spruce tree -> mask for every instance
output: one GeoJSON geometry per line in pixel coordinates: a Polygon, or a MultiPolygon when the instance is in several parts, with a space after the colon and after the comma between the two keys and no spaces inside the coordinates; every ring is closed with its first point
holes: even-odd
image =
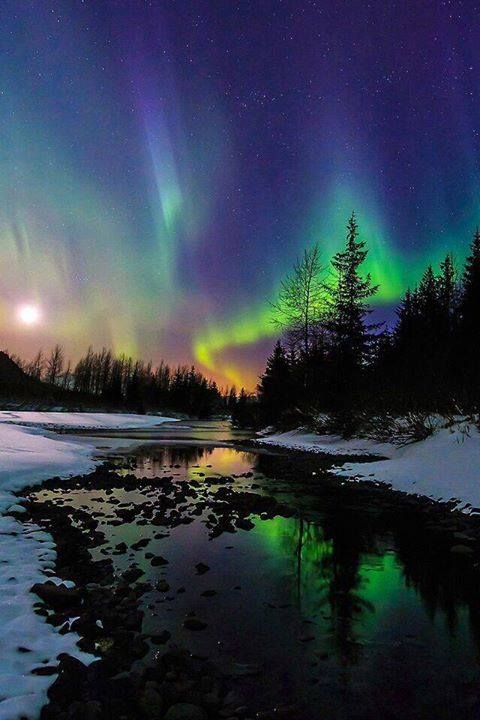
{"type": "Polygon", "coordinates": [[[407,289],[404,297],[396,311],[397,319],[397,323],[394,332],[394,342],[396,347],[403,352],[409,348],[414,341],[415,335],[418,329],[418,295],[416,290],[407,289]]]}
{"type": "Polygon", "coordinates": [[[444,332],[450,333],[453,331],[456,318],[458,301],[458,288],[457,273],[454,260],[452,254],[447,254],[440,266],[439,289],[439,294],[440,308],[442,315],[442,319],[444,326],[444,332]]]}
{"type": "Polygon", "coordinates": [[[348,389],[365,363],[373,330],[376,326],[367,324],[366,320],[371,311],[369,301],[378,290],[378,286],[373,285],[370,274],[362,275],[361,268],[368,254],[366,243],[358,238],[358,227],[355,215],[353,212],[348,222],[345,249],[334,256],[332,263],[336,277],[336,283],[332,290],[330,306],[330,318],[329,325],[332,337],[332,358],[341,388],[348,389]]]}
{"type": "Polygon", "coordinates": [[[471,251],[466,261],[462,284],[462,288],[460,304],[460,320],[463,333],[473,341],[480,327],[480,229],[477,227],[471,247],[471,251]]]}
{"type": "Polygon", "coordinates": [[[437,344],[441,310],[440,309],[440,281],[436,276],[431,265],[429,265],[422,276],[417,293],[420,319],[421,319],[423,338],[425,343],[430,345],[430,350],[437,344]]]}
{"type": "Polygon", "coordinates": [[[456,365],[462,397],[465,404],[477,406],[480,400],[480,361],[478,351],[478,343],[480,328],[480,230],[477,226],[472,243],[470,254],[466,260],[461,286],[459,308],[459,321],[456,365]]]}
{"type": "Polygon", "coordinates": [[[274,423],[278,421],[286,410],[292,406],[294,402],[293,383],[292,371],[285,350],[279,340],[268,360],[265,372],[261,378],[258,388],[258,396],[260,404],[260,409],[264,422],[269,423],[274,423]]]}

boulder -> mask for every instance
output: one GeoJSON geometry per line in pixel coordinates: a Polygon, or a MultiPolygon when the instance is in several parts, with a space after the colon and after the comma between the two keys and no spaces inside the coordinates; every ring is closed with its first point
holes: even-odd
{"type": "Polygon", "coordinates": [[[163,717],[163,698],[159,691],[158,686],[155,682],[148,681],[146,684],[140,698],[139,704],[143,714],[149,720],[161,720],[163,717]]]}
{"type": "Polygon", "coordinates": [[[144,573],[139,567],[132,566],[123,573],[122,577],[125,582],[129,583],[133,583],[141,577],[144,573]]]}
{"type": "Polygon", "coordinates": [[[457,544],[453,546],[452,546],[450,550],[450,552],[455,554],[458,555],[472,555],[474,551],[471,547],[461,544],[457,544]]]}
{"type": "Polygon", "coordinates": [[[208,626],[206,623],[195,617],[187,617],[183,624],[186,629],[194,631],[199,631],[204,629],[208,626]]]}
{"type": "Polygon", "coordinates": [[[56,610],[62,610],[77,605],[81,602],[81,596],[80,591],[76,588],[70,588],[62,584],[56,584],[50,581],[43,583],[36,583],[31,587],[31,592],[38,595],[46,604],[56,610]]]}

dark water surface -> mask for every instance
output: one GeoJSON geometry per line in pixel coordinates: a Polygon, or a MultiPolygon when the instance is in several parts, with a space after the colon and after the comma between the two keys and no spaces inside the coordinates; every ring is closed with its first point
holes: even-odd
{"type": "MultiPolygon", "coordinates": [[[[115,525],[115,504],[157,503],[162,488],[105,491],[80,489],[37,490],[37,499],[52,499],[99,513],[99,529],[106,534],[107,542],[93,551],[98,558],[111,557],[119,574],[136,561],[154,587],[163,577],[171,588],[163,593],[157,587],[143,597],[144,633],[156,635],[168,629],[171,641],[219,664],[231,677],[240,695],[260,708],[299,700],[303,702],[302,718],[331,720],[357,718],[476,718],[478,714],[480,613],[477,591],[462,584],[462,574],[451,575],[447,563],[423,560],[422,552],[406,531],[407,542],[398,528],[377,527],[365,509],[322,506],[322,500],[298,485],[275,479],[280,457],[223,447],[193,445],[200,437],[227,443],[230,434],[226,427],[201,424],[188,430],[183,423],[165,433],[175,446],[160,444],[157,435],[133,457],[115,459],[120,473],[152,478],[172,476],[176,483],[193,483],[203,498],[216,489],[211,476],[235,476],[232,488],[272,494],[298,510],[297,517],[253,518],[254,529],[222,534],[212,539],[206,524],[209,513],[208,505],[200,514],[190,513],[191,522],[167,529],[133,521],[115,525]],[[193,632],[183,627],[184,617],[192,612],[208,625],[203,631],[193,632]],[[168,565],[153,568],[145,552],[168,558],[168,565]],[[130,546],[142,538],[150,538],[148,547],[135,551],[130,546]],[[127,543],[126,554],[111,554],[118,543],[127,543]],[[199,575],[196,564],[205,563],[210,569],[199,575]],[[188,446],[174,444],[189,440],[188,446]]],[[[318,461],[320,475],[327,465],[318,461]]]]}

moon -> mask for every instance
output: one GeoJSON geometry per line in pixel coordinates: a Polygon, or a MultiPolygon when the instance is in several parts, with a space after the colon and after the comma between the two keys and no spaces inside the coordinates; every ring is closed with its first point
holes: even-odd
{"type": "Polygon", "coordinates": [[[18,319],[22,324],[30,326],[35,325],[39,323],[41,318],[41,313],[40,309],[37,305],[31,304],[24,304],[18,307],[17,314],[18,319]]]}

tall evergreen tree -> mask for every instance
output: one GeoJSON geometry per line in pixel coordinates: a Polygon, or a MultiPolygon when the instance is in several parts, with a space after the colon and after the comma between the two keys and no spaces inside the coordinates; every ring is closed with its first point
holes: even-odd
{"type": "Polygon", "coordinates": [[[258,395],[262,419],[268,424],[276,422],[281,418],[283,413],[293,405],[295,400],[294,396],[293,377],[292,371],[285,351],[279,340],[268,360],[265,372],[261,378],[258,388],[258,395]]]}
{"type": "Polygon", "coordinates": [[[457,353],[457,370],[459,378],[460,388],[464,402],[474,401],[477,405],[480,400],[480,357],[477,349],[480,331],[480,230],[477,226],[472,242],[470,253],[466,260],[461,286],[459,308],[459,319],[457,353]]]}
{"type": "Polygon", "coordinates": [[[416,290],[407,289],[404,297],[396,311],[397,317],[397,322],[394,333],[394,339],[395,345],[403,351],[411,346],[412,342],[417,330],[418,320],[418,296],[416,290]]]}
{"type": "Polygon", "coordinates": [[[460,303],[460,320],[463,333],[473,339],[472,335],[478,333],[480,326],[480,229],[477,228],[472,242],[470,255],[467,258],[463,275],[462,288],[460,303]]]}
{"type": "Polygon", "coordinates": [[[442,316],[442,322],[444,326],[444,332],[449,334],[453,332],[456,320],[458,308],[458,278],[454,260],[452,254],[447,254],[445,258],[440,264],[439,293],[440,309],[442,316]]]}
{"type": "Polygon", "coordinates": [[[366,320],[371,311],[369,302],[378,290],[378,286],[373,285],[370,274],[362,275],[361,268],[366,259],[368,252],[365,241],[359,239],[357,221],[353,212],[348,222],[345,249],[334,256],[332,263],[335,272],[336,282],[332,290],[329,325],[332,337],[332,358],[341,386],[346,387],[360,371],[366,360],[372,332],[376,326],[368,324],[366,320]]]}

